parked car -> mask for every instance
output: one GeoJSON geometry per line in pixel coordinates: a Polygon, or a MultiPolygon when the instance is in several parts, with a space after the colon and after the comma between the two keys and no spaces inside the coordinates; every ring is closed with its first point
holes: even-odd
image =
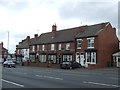
{"type": "Polygon", "coordinates": [[[80,68],[82,66],[80,64],[75,61],[65,61],[60,64],[60,68],[65,69],[69,69],[80,68]]]}
{"type": "Polygon", "coordinates": [[[5,61],[3,64],[4,67],[10,67],[8,68],[14,67],[15,69],[16,65],[13,61],[5,61]]]}

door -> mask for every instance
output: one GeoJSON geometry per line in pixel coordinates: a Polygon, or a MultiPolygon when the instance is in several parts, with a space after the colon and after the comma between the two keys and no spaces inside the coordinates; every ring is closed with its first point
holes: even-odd
{"type": "Polygon", "coordinates": [[[76,62],[80,63],[80,53],[78,51],[76,54],[76,62]]]}
{"type": "Polygon", "coordinates": [[[84,59],[85,61],[84,57],[84,53],[80,53],[80,62],[81,66],[84,66],[84,59]]]}

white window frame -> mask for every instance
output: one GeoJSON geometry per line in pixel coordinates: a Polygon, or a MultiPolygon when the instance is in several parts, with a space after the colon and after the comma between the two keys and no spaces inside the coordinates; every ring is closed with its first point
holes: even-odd
{"type": "Polygon", "coordinates": [[[35,50],[35,46],[33,44],[32,49],[33,53],[35,50]]]}
{"type": "Polygon", "coordinates": [[[54,64],[55,63],[56,63],[57,58],[56,55],[48,55],[48,60],[52,60],[54,64]]]}
{"type": "Polygon", "coordinates": [[[66,43],[66,50],[70,50],[70,43],[66,43]]]}
{"type": "Polygon", "coordinates": [[[77,45],[77,49],[81,49],[82,45],[82,39],[77,39],[77,45]],[[78,47],[79,45],[78,44],[81,44],[81,47],[78,47]],[[79,42],[80,40],[80,43],[79,42]]]}
{"type": "Polygon", "coordinates": [[[87,38],[88,42],[88,48],[94,48],[94,37],[90,38],[87,38]],[[90,44],[89,42],[90,39],[90,44]],[[93,44],[93,45],[92,46],[92,44],[93,44]]]}
{"type": "Polygon", "coordinates": [[[58,50],[62,50],[61,49],[62,44],[59,44],[58,46],[58,50]]]}
{"type": "Polygon", "coordinates": [[[51,44],[51,50],[55,50],[55,44],[51,44]]]}
{"type": "Polygon", "coordinates": [[[46,62],[46,55],[39,55],[39,61],[42,62],[46,62]]]}
{"type": "Polygon", "coordinates": [[[92,52],[86,52],[86,63],[89,64],[96,64],[96,58],[97,60],[96,56],[96,52],[92,52]],[[90,61],[89,62],[87,61],[88,57],[87,58],[88,54],[89,53],[90,53],[90,61]],[[94,58],[94,62],[93,63],[93,58],[94,58]],[[93,53],[94,53],[94,55],[93,57],[93,53]]]}
{"type": "Polygon", "coordinates": [[[42,51],[46,50],[45,49],[45,45],[42,45],[42,51]]]}
{"type": "Polygon", "coordinates": [[[72,61],[72,55],[63,55],[63,61],[68,61],[72,61]],[[65,60],[65,59],[66,59],[67,60],[65,60]]]}
{"type": "Polygon", "coordinates": [[[37,45],[37,51],[39,51],[40,47],[41,46],[37,45]]]}

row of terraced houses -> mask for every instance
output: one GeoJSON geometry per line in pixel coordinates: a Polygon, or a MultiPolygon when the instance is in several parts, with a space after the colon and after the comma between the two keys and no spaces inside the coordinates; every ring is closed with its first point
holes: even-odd
{"type": "Polygon", "coordinates": [[[61,62],[66,61],[75,61],[81,64],[81,66],[88,68],[97,68],[106,67],[108,62],[112,62],[113,58],[112,59],[112,54],[118,52],[119,45],[119,41],[116,35],[116,29],[108,22],[104,22],[106,23],[102,23],[91,25],[86,25],[78,27],[70,28],[61,30],[57,30],[57,28],[56,24],[52,26],[51,31],[51,32],[46,33],[42,33],[39,37],[37,33],[36,35],[35,33],[34,38],[30,38],[30,36],[26,36],[28,37],[17,45],[16,52],[16,58],[18,63],[24,62],[25,65],[46,66],[48,61],[52,61],[52,65],[55,66],[59,65],[61,62]]]}

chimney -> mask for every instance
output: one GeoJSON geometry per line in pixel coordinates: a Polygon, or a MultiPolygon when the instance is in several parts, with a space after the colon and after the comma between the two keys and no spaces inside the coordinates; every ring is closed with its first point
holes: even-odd
{"type": "Polygon", "coordinates": [[[37,39],[38,38],[38,34],[34,34],[34,38],[37,39]]]}
{"type": "Polygon", "coordinates": [[[28,42],[30,40],[30,36],[27,36],[26,39],[28,42]]]}
{"type": "Polygon", "coordinates": [[[56,24],[52,26],[52,37],[55,37],[56,36],[56,32],[57,28],[56,24]]]}

